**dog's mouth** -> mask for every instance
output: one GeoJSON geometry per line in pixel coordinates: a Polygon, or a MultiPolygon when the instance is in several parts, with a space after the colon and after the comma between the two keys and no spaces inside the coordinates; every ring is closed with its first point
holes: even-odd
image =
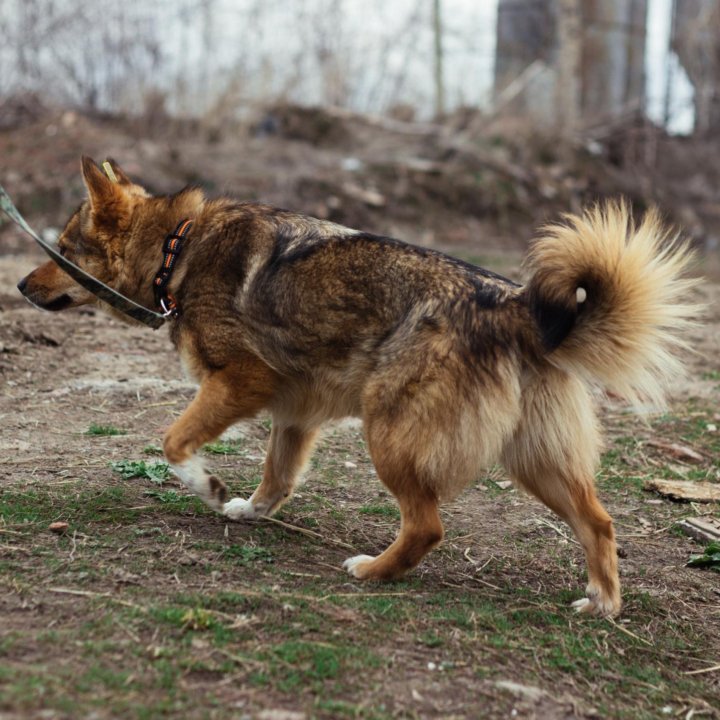
{"type": "Polygon", "coordinates": [[[73,301],[69,295],[64,294],[49,302],[41,302],[34,299],[23,294],[26,300],[37,309],[55,312],[61,311],[72,305],[73,301]]]}
{"type": "Polygon", "coordinates": [[[63,310],[72,305],[73,301],[71,297],[66,294],[64,294],[46,304],[41,305],[42,308],[48,311],[55,312],[63,310]]]}

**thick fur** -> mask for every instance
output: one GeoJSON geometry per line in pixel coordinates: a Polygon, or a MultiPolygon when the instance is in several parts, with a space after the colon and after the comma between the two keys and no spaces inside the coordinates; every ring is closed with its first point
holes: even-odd
{"type": "MultiPolygon", "coordinates": [[[[679,333],[696,309],[684,301],[690,282],[681,278],[690,259],[686,248],[670,242],[653,213],[635,228],[625,205],[606,205],[546,229],[528,255],[529,282],[524,286],[442,254],[260,204],[207,199],[196,189],[168,197],[151,197],[112,163],[120,183],[113,185],[87,157],[81,166],[90,197],[69,221],[58,243],[75,262],[138,302],[153,306],[151,281],[160,264],[163,238],[185,217],[194,223],[169,287],[181,309],[169,332],[188,371],[200,384],[196,398],[165,435],[165,455],[182,481],[214,508],[235,520],[271,514],[290,497],[323,421],[350,415],[363,418],[369,451],[381,480],[396,496],[403,516],[397,540],[377,557],[363,555],[347,560],[346,569],[360,579],[394,579],[415,566],[443,537],[438,503],[455,497],[489,465],[501,461],[516,481],[570,524],[586,552],[589,578],[587,597],[577,604],[582,611],[613,615],[621,609],[613,524],[596,497],[593,480],[599,457],[600,435],[589,387],[601,384],[634,399],[662,400],[663,390],[681,367],[672,352],[682,342],[679,333]],[[263,480],[250,499],[228,498],[225,485],[203,468],[195,452],[235,422],[269,409],[273,424],[263,480]]],[[[29,300],[50,310],[96,302],[50,261],[33,272],[18,285],[29,300]]]]}

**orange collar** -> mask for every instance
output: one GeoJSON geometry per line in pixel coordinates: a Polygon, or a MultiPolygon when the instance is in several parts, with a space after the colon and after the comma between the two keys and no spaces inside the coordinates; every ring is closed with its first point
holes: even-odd
{"type": "Polygon", "coordinates": [[[167,290],[177,260],[182,250],[183,243],[193,223],[190,219],[184,219],[179,223],[174,232],[166,236],[163,246],[163,262],[153,281],[153,288],[156,305],[162,309],[165,317],[170,317],[174,318],[178,316],[179,310],[176,299],[167,290]]]}

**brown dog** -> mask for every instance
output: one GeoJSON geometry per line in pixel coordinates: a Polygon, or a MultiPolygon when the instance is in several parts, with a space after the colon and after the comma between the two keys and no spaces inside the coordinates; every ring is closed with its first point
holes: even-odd
{"type": "MultiPolygon", "coordinates": [[[[235,520],[272,514],[289,498],[324,420],[346,416],[362,417],[371,456],[381,480],[396,496],[402,515],[399,537],[378,557],[358,556],[345,561],[348,572],[360,579],[391,579],[411,569],[444,537],[438,504],[454,497],[488,465],[500,461],[516,481],[569,523],[586,552],[589,578],[587,597],[575,604],[581,611],[615,615],[621,606],[613,522],[596,497],[593,481],[601,440],[588,386],[601,385],[629,397],[662,402],[662,390],[681,368],[671,351],[682,343],[677,335],[695,309],[685,301],[691,281],[680,278],[690,259],[687,249],[670,242],[652,211],[637,228],[623,203],[595,209],[548,229],[532,246],[527,261],[529,282],[524,286],[442,254],[256,203],[205,199],[201,190],[189,189],[169,197],[152,197],[113,164],[118,183],[111,182],[89,158],[81,166],[90,197],[70,219],[58,242],[63,253],[96,277],[147,307],[157,306],[153,285],[160,266],[170,264],[162,242],[174,228],[191,226],[166,278],[165,296],[176,310],[170,333],[189,373],[201,383],[196,398],[169,430],[164,441],[165,456],[185,485],[213,508],[235,520]],[[273,423],[263,480],[250,499],[228,499],[225,484],[205,471],[195,452],[235,422],[269,409],[273,423]]],[[[98,301],[49,261],[18,284],[24,295],[41,308],[57,310],[98,301]]]]}

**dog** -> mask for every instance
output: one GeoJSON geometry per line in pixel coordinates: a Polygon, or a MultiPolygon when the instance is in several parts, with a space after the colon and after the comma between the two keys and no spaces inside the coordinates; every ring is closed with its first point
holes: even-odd
{"type": "MultiPolygon", "coordinates": [[[[70,218],[58,241],[60,252],[94,276],[146,307],[160,307],[173,315],[169,333],[188,373],[199,382],[198,393],[164,437],[164,455],[181,481],[213,509],[236,521],[270,515],[289,499],[324,421],[349,416],[362,417],[368,450],[380,479],[400,504],[401,524],[397,539],[377,557],[360,555],[344,561],[348,573],[362,580],[394,580],[416,566],[444,537],[438,504],[454,498],[489,465],[501,462],[518,486],[530,492],[570,525],[586,554],[588,573],[587,596],[573,604],[579,611],[612,617],[622,608],[613,525],[593,486],[602,441],[590,391],[597,385],[628,398],[662,404],[665,387],[683,370],[676,352],[696,309],[686,300],[693,281],[684,277],[693,253],[665,231],[656,212],[650,210],[638,226],[624,202],[611,202],[547,227],[531,245],[525,263],[527,282],[523,285],[441,253],[254,202],[207,198],[194,187],[170,196],[152,196],[110,160],[115,177],[111,180],[86,156],[80,165],[89,197],[70,218]],[[262,409],[271,412],[272,427],[262,481],[249,499],[229,498],[225,484],[205,469],[195,453],[236,422],[256,416],[262,409]],[[182,240],[182,253],[171,253],[174,239],[182,240]]],[[[49,260],[20,281],[18,288],[35,306],[54,311],[100,302],[49,260]]]]}

